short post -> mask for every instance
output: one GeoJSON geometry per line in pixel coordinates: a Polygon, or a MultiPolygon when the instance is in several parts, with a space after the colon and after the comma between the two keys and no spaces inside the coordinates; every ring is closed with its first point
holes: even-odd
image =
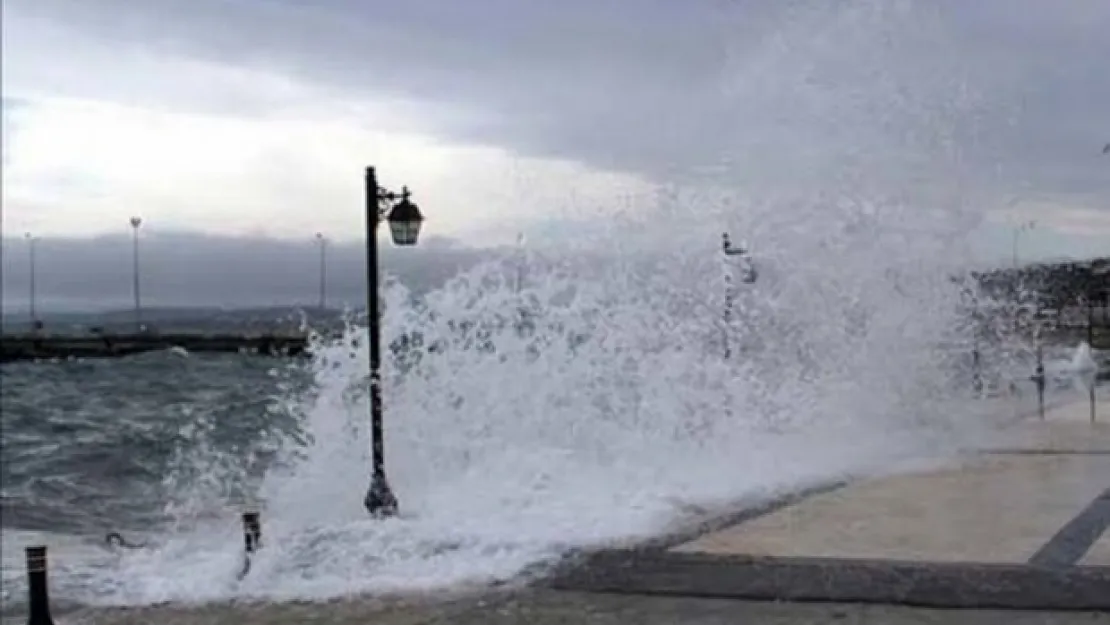
{"type": "Polygon", "coordinates": [[[48,591],[47,566],[47,548],[43,546],[32,546],[26,548],[26,560],[28,580],[29,604],[28,608],[29,612],[28,625],[54,625],[50,611],[48,591]]]}
{"type": "Polygon", "coordinates": [[[1093,425],[1096,421],[1096,400],[1095,387],[1093,383],[1089,385],[1090,418],[1090,421],[1093,425]]]}
{"type": "Polygon", "coordinates": [[[1039,414],[1041,419],[1045,419],[1045,404],[1044,400],[1045,394],[1046,378],[1043,363],[1043,354],[1039,345],[1037,351],[1037,362],[1035,372],[1032,378],[1037,387],[1038,397],[1039,414]]]}
{"type": "Polygon", "coordinates": [[[1098,366],[1094,361],[1089,361],[1089,366],[1085,366],[1079,371],[1079,375],[1086,386],[1088,390],[1090,414],[1090,421],[1092,424],[1096,422],[1096,387],[1098,375],[1098,366]]]}
{"type": "Polygon", "coordinates": [[[261,538],[260,513],[256,511],[250,511],[242,513],[242,521],[244,537],[244,546],[245,548],[243,568],[239,575],[239,579],[243,579],[249,572],[251,567],[251,556],[261,548],[261,538]]]}
{"type": "Polygon", "coordinates": [[[244,533],[245,550],[248,554],[256,552],[261,546],[260,512],[254,511],[250,511],[242,513],[242,521],[244,533]]]}

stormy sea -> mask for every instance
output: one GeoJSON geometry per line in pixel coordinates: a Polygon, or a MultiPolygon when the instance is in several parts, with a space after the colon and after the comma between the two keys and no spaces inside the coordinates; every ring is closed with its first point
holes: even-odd
{"type": "MultiPolygon", "coordinates": [[[[405,592],[513,581],[577,549],[658,535],[685,519],[784,491],[956,454],[1003,423],[1034,410],[1028,347],[998,345],[987,353],[985,393],[973,392],[958,352],[931,332],[911,335],[922,319],[917,304],[865,308],[854,297],[822,310],[781,304],[805,293],[776,278],[772,265],[736,301],[730,324],[721,323],[720,263],[707,254],[706,282],[683,291],[659,283],[658,264],[643,272],[618,262],[601,275],[596,261],[577,266],[532,259],[531,281],[522,286],[503,264],[474,268],[416,303],[399,283],[388,288],[384,337],[392,346],[384,365],[387,467],[402,508],[399,518],[372,521],[361,504],[369,479],[366,334],[357,324],[332,339],[315,338],[311,358],[193,354],[177,349],[115,359],[9,363],[0,367],[2,430],[3,613],[18,613],[25,601],[23,546],[49,545],[52,597],[57,606],[209,601],[236,597],[319,599],[359,593],[405,592]],[[265,544],[243,580],[239,514],[246,509],[262,510],[265,544]],[[139,549],[105,541],[112,531],[139,549]]],[[[1049,403],[1083,399],[1069,375],[1077,350],[1065,345],[1047,350],[1049,403]]]]}

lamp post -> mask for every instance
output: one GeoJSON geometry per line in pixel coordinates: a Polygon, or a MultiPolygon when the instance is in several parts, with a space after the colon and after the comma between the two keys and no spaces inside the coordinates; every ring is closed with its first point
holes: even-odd
{"type": "Polygon", "coordinates": [[[524,248],[525,244],[525,236],[523,232],[519,232],[516,240],[519,253],[517,272],[515,287],[515,292],[519,294],[522,290],[526,269],[526,263],[527,261],[524,248]]]}
{"type": "Polygon", "coordinates": [[[423,218],[417,206],[409,200],[411,194],[405,186],[399,194],[378,186],[375,169],[367,166],[365,174],[367,249],[367,306],[370,337],[370,381],[372,460],[372,474],[369,489],[363,503],[373,518],[383,518],[397,514],[398,502],[388,484],[385,471],[382,416],[381,379],[380,369],[381,355],[377,227],[383,217],[388,220],[393,243],[400,246],[412,246],[416,243],[423,218]]]}
{"type": "Polygon", "coordinates": [[[130,218],[129,222],[133,232],[133,288],[135,329],[137,334],[142,331],[141,314],[140,275],[139,248],[139,232],[142,222],[141,217],[134,216],[130,218]]]}
{"type": "Polygon", "coordinates": [[[725,302],[723,319],[725,328],[724,343],[724,358],[729,359],[731,355],[731,349],[728,332],[731,319],[734,293],[732,272],[727,263],[728,257],[737,256],[742,260],[742,269],[741,282],[751,284],[755,282],[758,275],[748,250],[743,246],[733,246],[728,233],[722,233],[722,249],[726,260],[725,283],[725,302]]]}
{"type": "Polygon", "coordinates": [[[36,281],[37,277],[36,260],[36,244],[38,239],[29,232],[25,234],[25,238],[28,244],[29,266],[29,310],[30,324],[33,331],[37,328],[36,291],[36,281]]]}
{"type": "Polygon", "coordinates": [[[326,306],[326,279],[327,275],[326,264],[326,258],[327,240],[321,232],[314,234],[319,246],[319,309],[322,314],[326,306]]]}
{"type": "MultiPolygon", "coordinates": [[[[733,279],[733,272],[729,262],[730,257],[739,257],[742,263],[741,282],[751,284],[757,280],[757,274],[754,264],[748,251],[745,246],[733,246],[728,233],[722,233],[722,248],[724,259],[725,298],[723,316],[723,358],[728,361],[731,357],[730,328],[734,294],[733,279]]],[[[727,419],[732,417],[732,408],[731,395],[726,388],[724,412],[727,419]]]]}

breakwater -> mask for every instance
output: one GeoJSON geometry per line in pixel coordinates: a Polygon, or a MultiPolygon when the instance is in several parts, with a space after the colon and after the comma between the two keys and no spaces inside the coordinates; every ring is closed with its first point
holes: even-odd
{"type": "Polygon", "coordinates": [[[268,356],[302,356],[308,353],[307,336],[294,334],[184,334],[150,334],[67,336],[5,335],[0,338],[0,363],[45,359],[100,358],[120,357],[147,352],[179,348],[194,353],[238,353],[268,356]]]}

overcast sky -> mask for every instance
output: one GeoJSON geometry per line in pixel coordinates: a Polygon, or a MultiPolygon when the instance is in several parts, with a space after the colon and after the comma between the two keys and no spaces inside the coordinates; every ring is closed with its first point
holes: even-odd
{"type": "Polygon", "coordinates": [[[908,185],[972,180],[983,199],[984,224],[975,235],[985,259],[1009,260],[1015,226],[1032,219],[1039,225],[1018,239],[1021,257],[1110,254],[1110,155],[1101,154],[1110,137],[1110,3],[1105,0],[857,0],[833,3],[826,0],[404,0],[3,0],[3,222],[6,256],[24,231],[45,238],[127,235],[130,215],[142,215],[144,232],[167,237],[178,231],[251,238],[259,245],[309,245],[315,232],[352,243],[362,236],[362,167],[374,163],[385,186],[411,185],[428,218],[425,232],[478,246],[511,242],[519,232],[556,234],[575,212],[649,196],[660,185],[703,185],[726,189],[825,184],[851,167],[881,169],[908,185]]]}

